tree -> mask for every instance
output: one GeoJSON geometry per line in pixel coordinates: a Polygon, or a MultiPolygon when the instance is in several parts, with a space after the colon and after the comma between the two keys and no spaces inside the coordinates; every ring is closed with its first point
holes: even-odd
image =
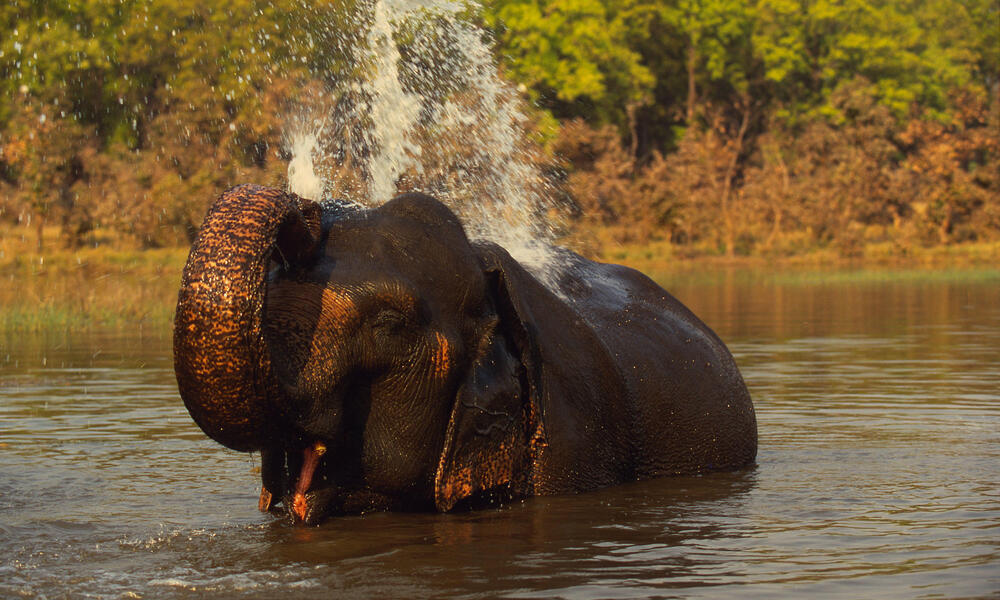
{"type": "Polygon", "coordinates": [[[857,75],[868,80],[872,94],[898,118],[905,116],[913,103],[930,108],[933,116],[941,117],[946,106],[948,90],[966,85],[977,57],[963,37],[991,26],[975,22],[974,14],[959,0],[939,0],[928,3],[920,0],[761,0],[756,5],[757,24],[753,37],[754,48],[764,62],[772,93],[782,104],[784,114],[789,117],[820,115],[839,118],[830,97],[840,86],[852,82],[857,75]]]}
{"type": "Polygon", "coordinates": [[[665,4],[659,9],[665,22],[671,24],[685,41],[685,70],[687,77],[686,124],[693,125],[698,107],[698,89],[700,83],[706,87],[724,85],[727,91],[735,91],[746,94],[752,78],[753,58],[750,43],[752,15],[747,3],[734,0],[679,0],[674,4],[665,4]]]}
{"type": "Polygon", "coordinates": [[[136,232],[145,243],[170,243],[176,238],[160,233],[172,229],[192,230],[205,204],[220,187],[234,183],[249,167],[268,172],[281,144],[281,119],[306,82],[315,78],[311,68],[325,68],[324,77],[338,77],[337,65],[344,65],[343,49],[319,45],[315,31],[349,16],[342,5],[314,8],[294,0],[266,2],[240,0],[206,3],[197,0],[49,1],[16,0],[0,7],[0,174],[20,193],[34,198],[26,206],[39,227],[55,213],[61,213],[67,239],[76,241],[80,227],[68,223],[85,215],[104,215],[108,222],[136,232]],[[133,192],[126,195],[111,192],[115,183],[133,192]],[[112,217],[116,213],[134,216],[127,224],[112,217]],[[115,210],[100,205],[113,201],[115,210]],[[189,207],[189,197],[201,198],[189,207]],[[87,202],[74,203],[81,194],[87,202]]]}
{"type": "Polygon", "coordinates": [[[539,2],[520,0],[494,0],[486,10],[487,20],[498,32],[506,65],[512,77],[529,88],[534,98],[560,118],[582,117],[593,123],[610,123],[625,129],[629,121],[628,108],[648,103],[654,82],[653,74],[642,63],[641,56],[629,45],[628,11],[610,9],[618,3],[605,4],[599,0],[546,0],[539,2]]]}

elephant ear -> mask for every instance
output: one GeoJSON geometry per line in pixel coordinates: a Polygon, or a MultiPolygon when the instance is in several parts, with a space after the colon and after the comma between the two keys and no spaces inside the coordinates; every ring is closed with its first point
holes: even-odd
{"type": "MultiPolygon", "coordinates": [[[[541,428],[536,403],[535,369],[537,350],[522,314],[526,309],[515,296],[503,267],[489,251],[481,257],[497,316],[484,326],[475,357],[458,389],[446,432],[446,436],[435,479],[435,504],[439,511],[448,511],[461,500],[492,491],[516,497],[530,493],[533,458],[532,447],[541,428]]],[[[492,245],[488,250],[498,250],[508,261],[514,262],[501,248],[492,245]]]]}

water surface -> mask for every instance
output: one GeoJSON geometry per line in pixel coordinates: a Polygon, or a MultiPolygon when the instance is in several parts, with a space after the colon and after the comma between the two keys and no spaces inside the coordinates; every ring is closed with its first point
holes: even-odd
{"type": "Polygon", "coordinates": [[[177,396],[166,331],[0,337],[0,597],[190,597],[330,597],[459,597],[740,597],[949,598],[992,596],[1000,590],[1000,278],[937,278],[902,281],[772,282],[733,277],[709,284],[676,280],[666,285],[728,341],[749,385],[759,414],[760,448],[757,467],[740,472],[640,482],[582,495],[534,499],[503,508],[458,514],[380,514],[334,519],[317,528],[297,528],[257,512],[257,458],[224,449],[206,438],[191,421],[177,396]]]}

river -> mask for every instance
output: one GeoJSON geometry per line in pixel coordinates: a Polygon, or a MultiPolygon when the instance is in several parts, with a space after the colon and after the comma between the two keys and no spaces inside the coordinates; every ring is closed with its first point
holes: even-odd
{"type": "Polygon", "coordinates": [[[452,514],[377,514],[333,519],[318,527],[296,527],[257,512],[258,457],[226,450],[205,437],[189,418],[176,392],[167,330],[0,336],[0,597],[139,597],[452,598],[713,598],[717,597],[950,598],[994,596],[1000,588],[1000,275],[758,277],[668,278],[667,286],[722,336],[735,355],[757,406],[761,446],[756,467],[739,472],[640,482],[581,495],[531,499],[498,509],[452,514]]]}

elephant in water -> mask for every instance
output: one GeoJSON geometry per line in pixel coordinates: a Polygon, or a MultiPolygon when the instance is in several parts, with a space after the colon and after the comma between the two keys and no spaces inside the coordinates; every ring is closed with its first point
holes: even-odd
{"type": "Polygon", "coordinates": [[[231,449],[261,452],[261,510],[276,510],[281,503],[294,520],[313,524],[331,515],[393,509],[445,511],[537,495],[579,492],[637,479],[738,468],[754,462],[757,448],[756,418],[747,388],[725,344],[686,307],[645,276],[630,268],[593,262],[561,249],[557,282],[548,288],[495,243],[470,242],[455,215],[442,203],[422,194],[404,194],[375,209],[319,204],[273,189],[245,184],[225,192],[209,210],[185,266],[174,323],[174,364],[181,397],[196,423],[212,438],[231,449]]]}

